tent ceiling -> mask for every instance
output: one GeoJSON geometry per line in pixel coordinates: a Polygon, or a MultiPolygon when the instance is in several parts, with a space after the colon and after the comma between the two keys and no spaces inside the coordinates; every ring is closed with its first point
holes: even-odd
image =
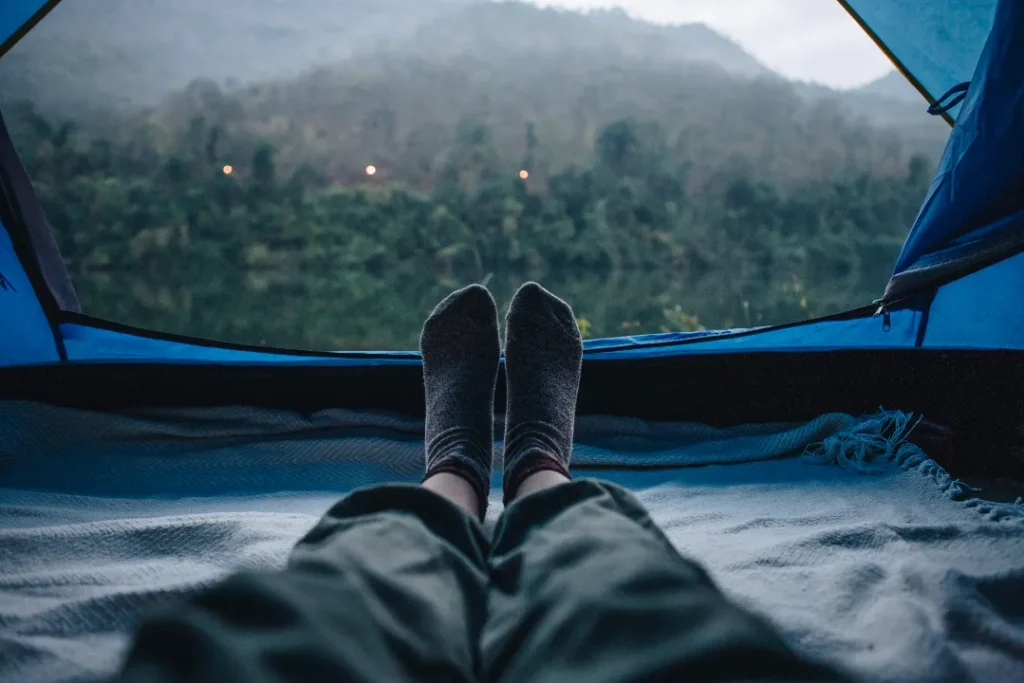
{"type": "Polygon", "coordinates": [[[0,58],[51,9],[58,4],[59,0],[1,0],[0,5],[0,58]]]}
{"type": "MultiPolygon", "coordinates": [[[[931,103],[954,86],[970,80],[993,24],[998,0],[946,0],[927,2],[919,0],[839,0],[843,5],[931,103]]],[[[959,112],[959,106],[949,112],[954,120],[959,112]]]]}

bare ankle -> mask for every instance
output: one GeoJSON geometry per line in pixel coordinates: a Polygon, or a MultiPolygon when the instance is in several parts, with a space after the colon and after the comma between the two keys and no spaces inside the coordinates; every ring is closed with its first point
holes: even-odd
{"type": "Polygon", "coordinates": [[[541,470],[526,477],[519,486],[512,499],[515,500],[530,494],[569,482],[570,478],[559,472],[552,470],[541,470]]]}
{"type": "Polygon", "coordinates": [[[421,486],[447,499],[465,510],[475,517],[479,517],[481,513],[481,502],[473,486],[465,479],[453,473],[447,472],[440,472],[432,475],[422,482],[421,486]]]}

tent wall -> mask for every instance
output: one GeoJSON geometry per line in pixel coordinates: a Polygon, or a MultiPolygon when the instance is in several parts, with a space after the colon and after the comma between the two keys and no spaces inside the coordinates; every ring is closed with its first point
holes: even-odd
{"type": "Polygon", "coordinates": [[[0,365],[15,365],[57,361],[63,358],[63,345],[55,324],[55,318],[61,310],[77,311],[79,303],[50,227],[8,135],[2,115],[0,115],[0,233],[0,365]]]}
{"type": "Polygon", "coordinates": [[[56,242],[53,231],[38,200],[30,179],[21,163],[7,129],[3,116],[0,111],[0,201],[3,205],[3,215],[24,268],[33,280],[39,300],[51,316],[58,310],[80,312],[80,303],[64,261],[56,242]]]}
{"type": "Polygon", "coordinates": [[[60,361],[57,344],[49,321],[36,295],[31,282],[16,254],[9,234],[5,226],[0,222],[0,365],[18,365],[60,361]]]}
{"type": "Polygon", "coordinates": [[[936,294],[929,311],[924,338],[924,347],[929,348],[1024,349],[1024,306],[1021,301],[1024,290],[1024,253],[1020,253],[961,279],[942,286],[936,294]]]}
{"type": "Polygon", "coordinates": [[[926,286],[950,280],[1024,248],[1024,156],[1020,152],[1024,147],[1024,45],[1024,4],[1018,0],[1000,0],[994,26],[976,68],[958,120],[951,135],[919,215],[903,247],[884,298],[890,302],[926,286]]]}
{"type": "Polygon", "coordinates": [[[739,353],[831,351],[839,349],[909,349],[914,347],[921,313],[910,308],[892,312],[886,317],[874,317],[865,312],[851,317],[839,316],[835,318],[783,326],[761,330],[711,337],[687,343],[667,344],[652,343],[637,337],[630,346],[612,350],[604,347],[617,340],[600,340],[601,344],[593,349],[593,357],[603,359],[650,358],[688,354],[735,354],[739,353]]]}
{"type": "MultiPolygon", "coordinates": [[[[621,360],[687,355],[832,351],[838,349],[913,349],[917,340],[922,311],[906,308],[873,318],[869,308],[830,318],[771,328],[740,330],[697,336],[690,334],[660,334],[590,340],[584,344],[588,359],[621,360]]],[[[226,364],[231,365],[310,365],[331,366],[420,364],[419,354],[414,352],[365,352],[331,353],[300,352],[225,344],[151,332],[77,315],[65,315],[59,328],[69,361],[92,362],[112,361],[226,364]]]]}
{"type": "Polygon", "coordinates": [[[63,322],[59,328],[69,361],[111,361],[265,365],[291,365],[312,364],[324,366],[383,365],[420,364],[419,353],[403,351],[326,353],[260,349],[149,332],[80,316],[70,316],[75,322],[63,322]]]}

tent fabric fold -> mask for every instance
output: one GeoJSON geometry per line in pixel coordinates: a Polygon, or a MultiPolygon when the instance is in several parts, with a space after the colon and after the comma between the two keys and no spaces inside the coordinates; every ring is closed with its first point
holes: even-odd
{"type": "Polygon", "coordinates": [[[1024,149],[1024,90],[1021,86],[1024,67],[1024,6],[1013,0],[1003,0],[999,6],[995,25],[983,51],[961,107],[957,124],[950,137],[921,210],[899,257],[885,296],[890,301],[938,280],[948,280],[967,271],[1018,251],[1024,246],[1024,155],[1010,151],[1024,149]]]}

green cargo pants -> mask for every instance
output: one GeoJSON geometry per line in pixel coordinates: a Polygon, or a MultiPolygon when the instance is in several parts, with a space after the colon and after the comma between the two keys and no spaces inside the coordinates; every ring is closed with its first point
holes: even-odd
{"type": "Polygon", "coordinates": [[[174,613],[149,621],[140,630],[121,676],[127,682],[321,681],[325,682],[488,681],[576,682],[679,681],[837,681],[843,676],[794,655],[767,623],[727,601],[699,566],[681,557],[631,494],[617,485],[579,479],[526,497],[508,506],[490,541],[477,521],[440,496],[419,487],[390,485],[354,492],[338,502],[296,546],[283,572],[237,574],[174,613]]]}

